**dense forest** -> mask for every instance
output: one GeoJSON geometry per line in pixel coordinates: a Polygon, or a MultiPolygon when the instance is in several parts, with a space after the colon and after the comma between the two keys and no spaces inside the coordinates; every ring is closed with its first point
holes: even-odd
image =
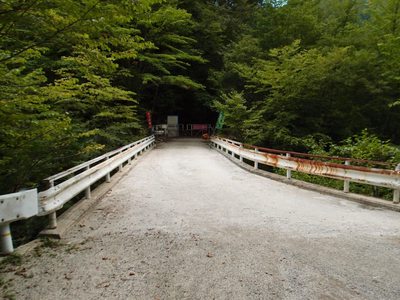
{"type": "Polygon", "coordinates": [[[400,127],[400,0],[264,0],[48,0],[0,0],[0,194],[35,186],[45,177],[99,154],[148,134],[145,124],[145,111],[152,111],[155,123],[164,123],[167,114],[178,114],[184,123],[215,123],[219,111],[225,113],[225,127],[222,133],[242,141],[271,147],[389,161],[399,161],[400,127]]]}

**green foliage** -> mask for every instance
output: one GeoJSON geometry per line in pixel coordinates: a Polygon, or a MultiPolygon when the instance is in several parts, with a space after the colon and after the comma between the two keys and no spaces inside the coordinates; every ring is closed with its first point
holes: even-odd
{"type": "Polygon", "coordinates": [[[274,147],[398,162],[398,154],[388,140],[399,144],[400,110],[400,0],[377,1],[349,0],[264,1],[252,0],[217,1],[205,0],[166,0],[116,1],[81,0],[22,1],[8,0],[0,2],[0,194],[35,186],[45,177],[96,155],[145,135],[144,111],[151,111],[157,123],[164,122],[166,114],[184,114],[183,122],[203,122],[217,117],[209,110],[222,111],[226,114],[225,133],[247,142],[274,147]]]}
{"type": "Polygon", "coordinates": [[[12,192],[24,186],[32,186],[37,179],[36,175],[53,168],[52,163],[58,158],[52,157],[55,153],[59,153],[63,149],[70,146],[74,139],[71,132],[71,119],[64,114],[53,110],[46,100],[46,95],[42,86],[45,82],[45,78],[41,69],[31,70],[27,65],[29,61],[36,58],[40,53],[31,50],[16,58],[11,59],[0,65],[0,84],[2,88],[0,92],[0,164],[1,168],[0,175],[0,192],[12,192]]]}
{"type": "Polygon", "coordinates": [[[390,141],[383,141],[373,134],[369,134],[368,130],[363,130],[361,134],[357,134],[344,140],[338,145],[332,145],[329,151],[329,155],[335,155],[345,157],[350,157],[367,160],[381,161],[385,161],[395,163],[400,161],[400,149],[391,144],[390,141]]]}
{"type": "Polygon", "coordinates": [[[74,1],[21,1],[9,0],[0,2],[0,119],[0,193],[12,192],[24,188],[36,186],[43,178],[107,150],[127,143],[145,134],[143,118],[138,116],[138,101],[147,98],[153,99],[153,92],[143,92],[150,86],[176,86],[186,90],[201,90],[204,86],[192,79],[186,72],[193,62],[204,63],[200,51],[193,48],[196,41],[191,35],[194,24],[189,13],[179,8],[171,1],[153,0],[137,1],[98,1],[94,0],[74,1]]]}
{"type": "Polygon", "coordinates": [[[178,8],[175,1],[167,1],[164,5],[158,6],[150,10],[137,15],[132,21],[142,34],[150,45],[133,58],[134,60],[126,58],[121,62],[129,80],[125,80],[123,73],[119,80],[121,84],[138,92],[139,100],[143,106],[150,110],[156,111],[165,109],[164,103],[171,103],[165,94],[161,94],[160,91],[167,88],[177,88],[182,91],[193,90],[201,90],[205,87],[191,77],[187,70],[194,64],[204,64],[205,60],[201,56],[201,52],[194,47],[196,41],[192,36],[192,32],[194,28],[195,24],[190,15],[186,10],[178,8]]]}
{"type": "Polygon", "coordinates": [[[250,142],[271,146],[307,150],[306,136],[326,136],[337,142],[358,133],[365,128],[371,129],[381,138],[390,139],[396,143],[400,142],[398,133],[399,119],[399,82],[398,63],[399,35],[396,17],[399,13],[400,2],[396,0],[383,3],[379,1],[366,2],[361,0],[331,1],[289,1],[287,5],[274,5],[266,3],[255,10],[254,20],[248,23],[251,29],[240,36],[231,44],[231,48],[224,54],[224,68],[217,77],[223,88],[230,92],[234,90],[243,95],[249,114],[245,119],[236,119],[236,123],[243,124],[249,128],[243,136],[250,142]]]}
{"type": "MultiPolygon", "coordinates": [[[[323,136],[309,136],[305,138],[305,143],[312,154],[322,155],[327,156],[350,157],[364,160],[377,161],[392,163],[391,167],[394,168],[400,160],[400,148],[392,144],[388,141],[381,140],[374,134],[372,134],[365,129],[360,134],[356,134],[338,143],[334,143],[329,137],[323,136]]],[[[363,184],[351,183],[351,192],[392,200],[393,191],[390,189],[367,185],[363,184]]],[[[296,172],[292,172],[292,178],[324,186],[340,190],[343,190],[343,181],[312,175],[296,172]]],[[[368,163],[354,163],[361,166],[382,168],[382,166],[368,163]]],[[[278,173],[284,176],[285,170],[279,170],[278,173]]]]}
{"type": "Polygon", "coordinates": [[[230,135],[240,140],[243,139],[245,127],[243,123],[241,124],[237,123],[237,120],[247,120],[249,115],[243,95],[235,92],[227,95],[223,95],[221,101],[215,101],[214,106],[217,110],[224,113],[225,119],[224,123],[229,129],[230,135]]]}

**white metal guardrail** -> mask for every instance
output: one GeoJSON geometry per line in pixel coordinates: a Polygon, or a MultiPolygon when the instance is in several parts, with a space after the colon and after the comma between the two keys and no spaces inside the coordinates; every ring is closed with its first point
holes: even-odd
{"type": "Polygon", "coordinates": [[[48,189],[39,193],[38,194],[36,189],[0,196],[0,239],[1,253],[6,254],[13,252],[13,247],[10,229],[10,223],[19,220],[29,218],[33,216],[40,216],[49,215],[50,219],[49,228],[56,228],[57,224],[56,215],[56,211],[62,208],[64,204],[71,200],[80,193],[85,191],[86,198],[90,198],[91,194],[91,185],[104,178],[110,183],[111,177],[111,172],[118,169],[120,172],[125,164],[130,164],[132,160],[145,151],[153,147],[155,143],[155,136],[150,136],[115,150],[45,179],[48,189]]]}
{"type": "Polygon", "coordinates": [[[36,215],[38,212],[38,198],[36,188],[31,190],[25,191],[0,196],[0,237],[1,253],[7,254],[13,252],[13,247],[11,234],[10,227],[10,223],[20,220],[29,218],[36,215]]]}
{"type": "Polygon", "coordinates": [[[212,137],[211,142],[214,147],[223,152],[242,161],[245,159],[254,162],[254,168],[258,168],[258,163],[279,168],[286,169],[286,177],[291,180],[291,171],[294,171],[336,179],[344,180],[344,192],[349,192],[349,182],[355,182],[394,189],[393,198],[393,203],[399,203],[400,179],[400,164],[393,170],[355,166],[350,165],[351,162],[365,163],[375,165],[390,165],[385,163],[348,158],[333,157],[329,157],[277,150],[248,145],[235,141],[219,137],[212,137]],[[344,164],[335,163],[322,161],[322,159],[338,160],[344,161],[344,164]],[[307,159],[293,156],[300,156],[307,157],[307,159]]]}

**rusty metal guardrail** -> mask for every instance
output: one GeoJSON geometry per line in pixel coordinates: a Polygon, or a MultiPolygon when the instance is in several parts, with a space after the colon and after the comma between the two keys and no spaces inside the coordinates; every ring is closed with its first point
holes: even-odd
{"type": "Polygon", "coordinates": [[[212,145],[219,150],[235,158],[237,156],[240,161],[246,159],[254,163],[254,168],[258,169],[258,164],[263,164],[274,167],[286,169],[286,177],[291,180],[291,172],[294,171],[341,180],[344,180],[343,191],[348,193],[350,188],[350,182],[355,182],[394,189],[393,198],[393,203],[399,203],[400,189],[400,164],[393,170],[360,166],[352,166],[350,162],[364,163],[374,165],[383,165],[390,166],[391,164],[380,162],[338,157],[331,157],[307,154],[303,153],[279,150],[264,148],[245,144],[232,140],[213,136],[211,140],[212,145]],[[322,159],[327,159],[344,162],[344,164],[322,161],[322,159]]]}
{"type": "Polygon", "coordinates": [[[44,180],[48,188],[38,194],[36,189],[0,196],[0,253],[7,254],[13,252],[13,247],[10,229],[10,223],[35,216],[40,216],[49,215],[49,228],[57,228],[56,212],[77,195],[84,191],[86,198],[91,198],[91,185],[105,178],[106,182],[110,182],[112,172],[117,169],[121,172],[124,165],[128,164],[139,155],[145,151],[152,148],[155,143],[155,136],[150,136],[100,156],[55,175],[49,177],[44,180]]]}

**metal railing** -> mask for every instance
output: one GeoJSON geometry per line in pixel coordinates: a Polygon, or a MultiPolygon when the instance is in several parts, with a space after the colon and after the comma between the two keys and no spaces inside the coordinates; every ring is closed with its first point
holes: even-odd
{"type": "Polygon", "coordinates": [[[287,178],[291,179],[291,172],[294,171],[336,179],[343,180],[343,192],[348,193],[350,189],[350,182],[354,182],[393,189],[393,203],[399,203],[400,189],[400,164],[397,165],[394,170],[351,165],[351,163],[363,163],[371,165],[380,165],[391,166],[392,164],[388,163],[340,157],[331,157],[265,148],[245,144],[229,139],[213,136],[211,140],[212,145],[219,150],[235,158],[237,156],[242,163],[244,158],[253,162],[255,170],[259,168],[259,164],[263,164],[274,167],[285,169],[287,178]],[[342,161],[344,164],[333,162],[327,162],[322,160],[342,161]]]}
{"type": "Polygon", "coordinates": [[[91,197],[91,185],[103,179],[110,183],[112,172],[117,169],[122,172],[124,164],[131,164],[132,160],[145,151],[153,147],[155,143],[155,136],[150,136],[100,156],[74,167],[45,179],[47,190],[37,193],[36,189],[0,196],[0,239],[1,253],[6,254],[13,252],[13,247],[10,229],[10,223],[35,216],[40,216],[49,215],[49,228],[57,228],[56,212],[63,207],[63,205],[71,200],[82,192],[85,192],[86,199],[91,197]]]}

